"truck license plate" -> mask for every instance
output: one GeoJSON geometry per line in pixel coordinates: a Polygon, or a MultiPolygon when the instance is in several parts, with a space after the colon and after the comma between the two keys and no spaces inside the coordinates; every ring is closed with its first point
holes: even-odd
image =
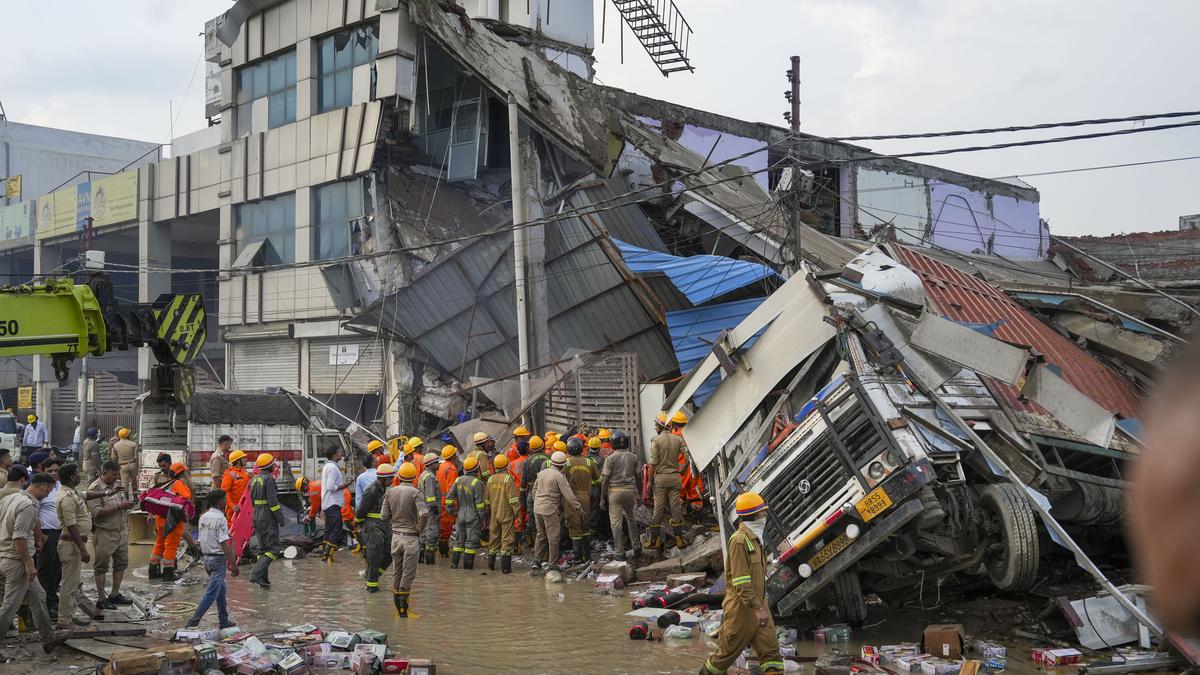
{"type": "Polygon", "coordinates": [[[833,540],[816,553],[808,562],[811,568],[815,571],[831,560],[838,554],[848,547],[852,540],[844,534],[840,534],[833,540]]]}
{"type": "Polygon", "coordinates": [[[856,509],[864,521],[869,521],[893,505],[892,501],[882,487],[877,487],[856,504],[856,509]]]}

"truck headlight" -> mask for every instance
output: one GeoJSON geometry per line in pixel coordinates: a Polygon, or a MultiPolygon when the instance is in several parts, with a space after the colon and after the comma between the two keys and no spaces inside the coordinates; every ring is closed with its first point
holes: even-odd
{"type": "Polygon", "coordinates": [[[885,472],[885,466],[879,461],[873,461],[868,467],[868,476],[873,480],[877,481],[883,477],[885,472]]]}
{"type": "Polygon", "coordinates": [[[800,576],[806,579],[812,576],[813,570],[811,566],[806,563],[802,563],[797,570],[800,576]]]}
{"type": "Polygon", "coordinates": [[[860,527],[856,524],[849,524],[844,532],[846,537],[852,540],[857,539],[860,534],[860,527]]]}

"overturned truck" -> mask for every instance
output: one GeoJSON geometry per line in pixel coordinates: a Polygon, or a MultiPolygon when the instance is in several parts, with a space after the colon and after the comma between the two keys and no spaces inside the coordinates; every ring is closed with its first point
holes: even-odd
{"type": "Polygon", "coordinates": [[[766,591],[776,613],[786,616],[813,604],[834,604],[841,620],[860,625],[867,613],[864,593],[875,593],[886,602],[902,603],[949,574],[978,578],[1003,591],[1028,591],[1039,579],[1041,560],[1050,548],[1038,503],[1079,542],[1106,544],[1122,515],[1121,493],[1126,464],[1137,456],[1137,443],[1116,424],[1124,401],[1107,408],[1095,399],[1119,390],[1121,380],[1057,332],[1042,332],[997,290],[969,289],[995,303],[999,315],[984,322],[960,319],[942,294],[953,284],[970,286],[978,280],[915,273],[898,259],[920,269],[919,253],[875,247],[840,270],[791,280],[713,346],[713,353],[685,379],[669,401],[672,410],[684,405],[698,383],[720,372],[723,379],[712,397],[696,412],[684,435],[696,462],[708,470],[725,528],[733,527],[732,498],[746,490],[760,492],[770,505],[764,538],[774,554],[766,591]],[[985,454],[972,440],[986,442],[985,454]],[[930,282],[942,285],[926,295],[930,282]]]}

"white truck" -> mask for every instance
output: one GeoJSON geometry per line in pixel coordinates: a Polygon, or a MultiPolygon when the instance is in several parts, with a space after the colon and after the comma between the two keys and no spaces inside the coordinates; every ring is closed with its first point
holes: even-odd
{"type": "Polygon", "coordinates": [[[233,439],[231,449],[240,449],[247,453],[250,467],[260,453],[271,453],[281,467],[277,482],[280,496],[295,495],[295,480],[302,475],[311,477],[319,475],[325,449],[331,446],[341,447],[345,456],[351,456],[350,439],[346,433],[328,424],[321,415],[314,414],[307,400],[284,392],[270,393],[198,388],[189,399],[184,419],[172,413],[170,408],[141,401],[139,438],[142,448],[139,478],[139,491],[150,487],[157,469],[156,460],[160,453],[168,453],[174,461],[186,463],[191,471],[195,498],[200,498],[212,489],[209,461],[220,437],[226,434],[233,439]]]}
{"type": "Polygon", "coordinates": [[[15,458],[19,456],[20,444],[19,428],[15,415],[7,411],[0,411],[0,449],[8,449],[15,458]]]}

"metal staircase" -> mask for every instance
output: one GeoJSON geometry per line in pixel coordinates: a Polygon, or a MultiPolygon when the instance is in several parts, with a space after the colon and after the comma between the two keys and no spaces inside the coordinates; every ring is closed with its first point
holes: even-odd
{"type": "Polygon", "coordinates": [[[694,71],[688,56],[688,46],[692,30],[672,0],[612,0],[633,33],[641,43],[664,76],[683,70],[694,71]]]}

